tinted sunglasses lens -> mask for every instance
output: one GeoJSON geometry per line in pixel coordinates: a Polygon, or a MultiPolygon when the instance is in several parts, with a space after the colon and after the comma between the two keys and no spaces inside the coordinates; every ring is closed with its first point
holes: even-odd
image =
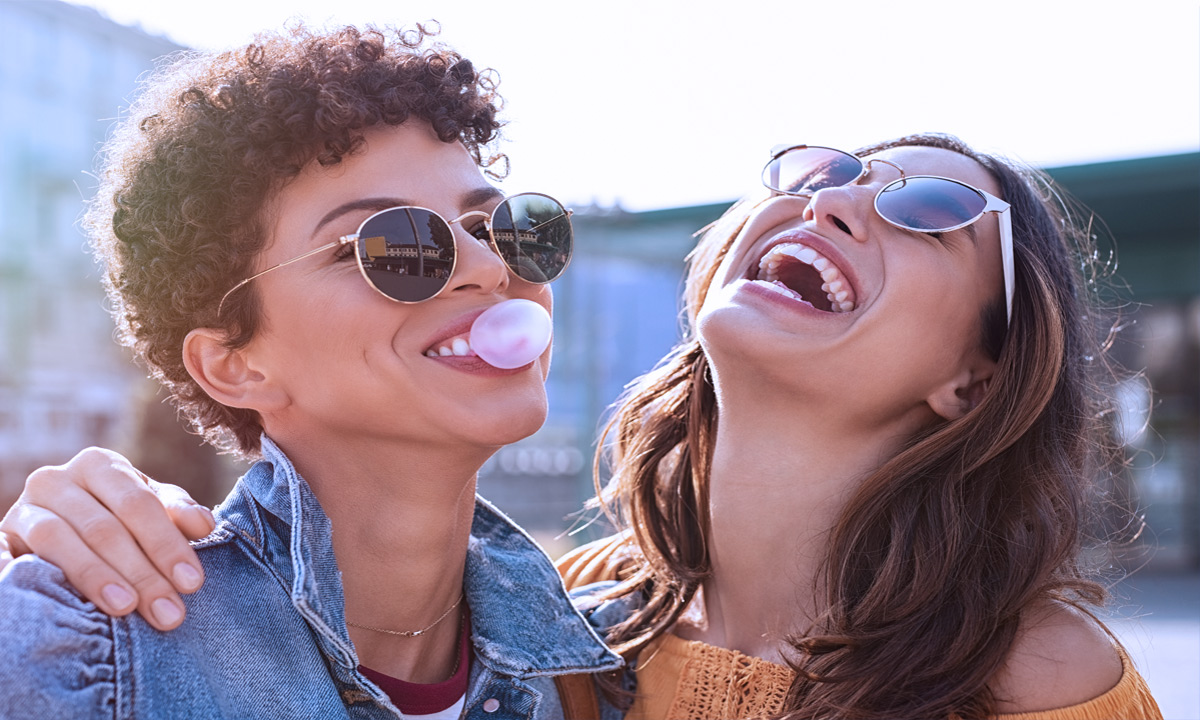
{"type": "Polygon", "coordinates": [[[362,270],[370,283],[383,294],[401,302],[418,302],[433,297],[447,284],[455,264],[455,247],[452,232],[445,220],[433,212],[418,208],[400,207],[384,211],[368,219],[360,229],[356,246],[362,270]]]}
{"type": "Polygon", "coordinates": [[[948,179],[925,177],[913,177],[899,180],[885,187],[877,196],[875,204],[880,215],[894,224],[917,231],[944,231],[964,225],[979,217],[986,205],[986,199],[972,188],[948,179]]]}
{"type": "Polygon", "coordinates": [[[557,278],[569,262],[573,251],[573,231],[569,215],[564,207],[553,198],[535,193],[523,193],[505,199],[495,210],[492,217],[492,233],[497,250],[510,269],[519,277],[532,283],[547,283],[557,278]]]}
{"type": "Polygon", "coordinates": [[[833,149],[817,147],[806,147],[787,151],[771,160],[763,170],[763,182],[769,189],[788,194],[810,194],[824,188],[844,186],[854,181],[862,172],[862,163],[857,157],[833,149]]]}

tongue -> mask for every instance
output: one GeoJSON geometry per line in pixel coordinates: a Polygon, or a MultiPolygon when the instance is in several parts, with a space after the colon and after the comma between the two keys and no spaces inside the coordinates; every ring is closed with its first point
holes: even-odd
{"type": "Polygon", "coordinates": [[[805,304],[811,307],[815,307],[799,293],[781,281],[776,280],[770,283],[780,289],[790,296],[804,304],[805,304]]]}

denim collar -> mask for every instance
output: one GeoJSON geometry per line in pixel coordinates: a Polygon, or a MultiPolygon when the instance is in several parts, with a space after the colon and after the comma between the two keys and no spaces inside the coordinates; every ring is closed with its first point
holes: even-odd
{"type": "MultiPolygon", "coordinates": [[[[570,600],[551,561],[533,539],[488,502],[477,496],[464,579],[466,597],[471,609],[472,636],[478,660],[495,671],[519,677],[611,670],[622,666],[620,657],[607,648],[570,600]]],[[[331,524],[312,491],[279,447],[263,434],[261,443],[263,458],[249,469],[218,514],[237,528],[240,535],[258,550],[267,566],[289,588],[293,604],[312,627],[324,651],[334,661],[350,670],[359,663],[346,627],[343,588],[333,550],[331,524]]]]}

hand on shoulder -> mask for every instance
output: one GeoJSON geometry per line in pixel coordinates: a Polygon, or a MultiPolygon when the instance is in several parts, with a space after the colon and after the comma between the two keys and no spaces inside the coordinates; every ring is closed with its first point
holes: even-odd
{"type": "Polygon", "coordinates": [[[1034,712],[1070,706],[1086,702],[1106,693],[1118,684],[1124,672],[1122,661],[1114,642],[1097,620],[1080,610],[1057,601],[1048,601],[1028,611],[1002,669],[992,681],[992,689],[997,700],[998,713],[1034,712]]]}

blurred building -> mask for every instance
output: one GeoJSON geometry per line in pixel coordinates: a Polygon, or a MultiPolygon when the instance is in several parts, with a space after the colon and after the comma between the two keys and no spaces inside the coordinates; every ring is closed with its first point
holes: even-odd
{"type": "Polygon", "coordinates": [[[1146,534],[1138,541],[1150,550],[1143,556],[1152,566],[1200,568],[1200,203],[1200,152],[1050,169],[1051,175],[1104,221],[1094,231],[1116,244],[1116,278],[1126,285],[1118,295],[1128,303],[1121,311],[1122,327],[1114,345],[1113,356],[1127,369],[1144,372],[1144,376],[1129,378],[1121,388],[1120,432],[1129,449],[1133,499],[1146,518],[1146,534]]]}
{"type": "MultiPolygon", "coordinates": [[[[182,49],[168,41],[108,21],[92,10],[53,1],[0,2],[0,510],[13,498],[27,472],[40,464],[63,461],[87,444],[111,445],[130,453],[154,476],[184,484],[208,500],[206,477],[228,482],[229,467],[215,465],[193,437],[182,436],[112,337],[97,271],[75,222],[95,184],[87,174],[99,144],[132,95],[138,77],[152,68],[157,57],[182,49]]],[[[650,369],[677,342],[684,257],[696,242],[693,233],[719,217],[725,204],[632,213],[616,208],[576,208],[577,252],[569,271],[555,285],[555,356],[548,384],[551,413],[545,427],[531,438],[501,450],[482,470],[479,490],[556,549],[575,542],[556,538],[592,492],[592,457],[601,417],[629,381],[650,369]]],[[[1126,328],[1114,352],[1128,368],[1145,368],[1147,383],[1134,378],[1123,389],[1122,429],[1133,459],[1130,493],[1145,511],[1150,530],[1145,539],[1160,546],[1155,562],[1194,564],[1200,561],[1200,228],[1200,153],[1050,169],[1051,174],[1108,224],[1100,237],[1116,239],[1120,277],[1129,284],[1126,328]]]]}
{"type": "Polygon", "coordinates": [[[85,239],[76,223],[96,184],[89,174],[98,146],[131,95],[138,77],[152,68],[155,59],[181,49],[177,44],[109,21],[93,10],[53,1],[30,2],[7,0],[0,2],[0,504],[12,499],[29,469],[48,462],[63,462],[88,443],[112,444],[130,412],[131,389],[142,375],[112,341],[113,323],[105,310],[98,270],[87,251],[85,239]]]}

